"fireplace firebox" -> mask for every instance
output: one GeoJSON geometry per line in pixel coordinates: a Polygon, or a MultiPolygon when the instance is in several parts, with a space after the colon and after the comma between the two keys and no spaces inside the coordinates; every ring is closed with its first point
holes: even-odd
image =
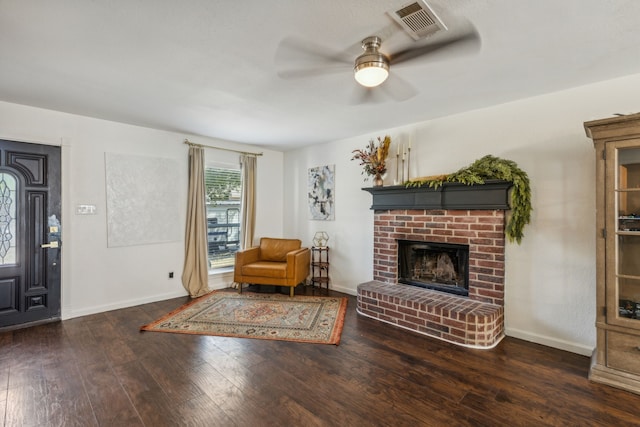
{"type": "Polygon", "coordinates": [[[436,242],[427,242],[403,240],[398,240],[398,282],[406,284],[445,292],[457,295],[469,296],[469,246],[436,242]]]}

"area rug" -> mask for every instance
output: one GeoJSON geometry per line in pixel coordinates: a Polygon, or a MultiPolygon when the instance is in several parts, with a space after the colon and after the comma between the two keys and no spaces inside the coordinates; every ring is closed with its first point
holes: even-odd
{"type": "Polygon", "coordinates": [[[156,321],[141,327],[142,331],[149,331],[262,339],[339,345],[348,298],[344,297],[300,296],[289,297],[281,294],[259,294],[246,292],[242,294],[226,291],[214,291],[169,313],[156,321]]]}

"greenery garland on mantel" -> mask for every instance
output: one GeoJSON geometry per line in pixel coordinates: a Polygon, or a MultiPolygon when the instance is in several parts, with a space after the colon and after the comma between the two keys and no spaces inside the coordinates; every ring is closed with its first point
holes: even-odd
{"type": "Polygon", "coordinates": [[[409,181],[405,183],[405,187],[414,187],[427,186],[433,188],[438,188],[446,182],[455,182],[469,185],[484,184],[486,179],[499,179],[513,183],[513,188],[511,192],[511,215],[506,226],[505,233],[510,242],[516,241],[519,245],[523,237],[523,229],[530,221],[532,208],[531,203],[531,190],[528,175],[518,167],[515,162],[499,158],[488,154],[467,167],[462,168],[452,174],[409,181]]]}

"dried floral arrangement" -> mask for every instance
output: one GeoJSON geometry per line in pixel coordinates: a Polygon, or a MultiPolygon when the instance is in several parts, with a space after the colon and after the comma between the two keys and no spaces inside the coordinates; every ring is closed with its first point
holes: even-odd
{"type": "Polygon", "coordinates": [[[384,138],[378,137],[377,142],[373,139],[370,140],[368,146],[363,150],[358,149],[351,152],[354,154],[351,160],[360,160],[359,166],[363,166],[363,173],[371,176],[380,176],[387,172],[386,161],[388,155],[391,142],[391,137],[387,135],[384,138]]]}

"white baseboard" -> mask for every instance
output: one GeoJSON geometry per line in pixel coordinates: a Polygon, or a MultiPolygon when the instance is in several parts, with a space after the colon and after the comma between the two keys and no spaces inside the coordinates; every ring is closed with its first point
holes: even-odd
{"type": "Polygon", "coordinates": [[[210,289],[219,289],[228,287],[232,286],[234,274],[233,270],[215,270],[209,273],[208,281],[208,285],[210,289]]]}
{"type": "Polygon", "coordinates": [[[512,328],[506,328],[504,333],[508,336],[532,342],[550,347],[559,349],[586,356],[591,356],[593,352],[593,347],[587,346],[582,344],[560,340],[554,338],[512,328]]]}
{"type": "MultiPolygon", "coordinates": [[[[182,289],[177,291],[140,298],[121,301],[114,303],[76,309],[69,307],[62,307],[62,320],[89,315],[95,314],[107,311],[131,307],[138,305],[161,301],[188,295],[187,291],[182,289]]],[[[229,287],[233,280],[233,271],[223,271],[209,275],[209,289],[214,290],[223,289],[229,287]]]]}
{"type": "Polygon", "coordinates": [[[331,284],[330,287],[331,290],[344,293],[349,295],[356,296],[357,296],[357,289],[347,288],[342,286],[336,285],[331,284]]]}
{"type": "Polygon", "coordinates": [[[185,289],[173,292],[160,294],[142,298],[125,300],[114,303],[81,308],[82,309],[74,309],[70,307],[63,307],[62,312],[62,320],[94,314],[119,309],[155,302],[188,295],[185,289]]]}
{"type": "MultiPolygon", "coordinates": [[[[178,290],[178,291],[141,298],[119,301],[114,303],[81,308],[77,309],[70,307],[62,307],[62,320],[70,319],[83,316],[90,315],[113,310],[131,307],[144,304],[180,297],[189,295],[185,290],[178,290]]],[[[233,277],[233,272],[223,272],[222,274],[212,275],[209,276],[209,289],[214,290],[223,289],[227,288],[231,285],[233,277]]],[[[331,289],[340,292],[355,296],[358,292],[350,288],[336,287],[331,286],[331,289]]]]}

